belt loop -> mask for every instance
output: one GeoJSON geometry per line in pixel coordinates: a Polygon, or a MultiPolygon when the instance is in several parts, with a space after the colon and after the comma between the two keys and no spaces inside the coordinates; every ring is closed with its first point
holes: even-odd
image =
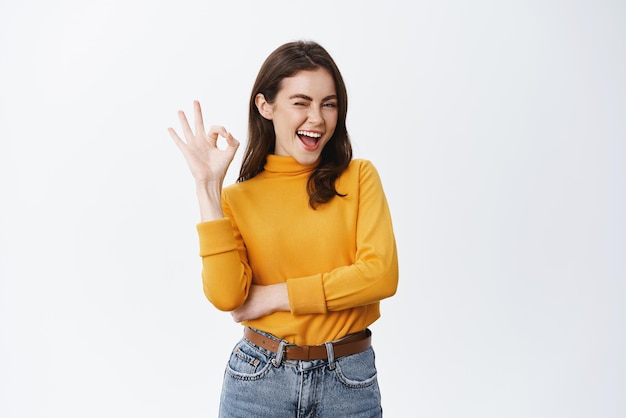
{"type": "Polygon", "coordinates": [[[278,347],[276,355],[276,357],[271,360],[273,365],[276,367],[280,367],[281,365],[285,349],[286,343],[286,341],[282,340],[281,340],[278,347]]]}
{"type": "Polygon", "coordinates": [[[325,344],[327,352],[328,357],[328,361],[329,369],[334,371],[335,367],[334,348],[332,342],[326,342],[325,344]]]}

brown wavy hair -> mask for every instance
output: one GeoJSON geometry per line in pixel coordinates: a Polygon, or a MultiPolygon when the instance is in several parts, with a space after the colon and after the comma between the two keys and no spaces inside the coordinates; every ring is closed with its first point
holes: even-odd
{"type": "Polygon", "coordinates": [[[272,120],[265,119],[259,112],[254,99],[260,92],[268,103],[273,103],[282,85],[282,80],[293,76],[299,71],[323,68],[329,72],[334,81],[337,97],[338,118],[335,130],[333,135],[322,151],[319,164],[308,178],[307,187],[309,198],[309,205],[314,209],[321,204],[326,203],[336,196],[344,196],[335,189],[336,179],[346,170],[352,158],[352,148],[346,126],[347,104],[347,90],[339,69],[330,55],[321,45],[311,41],[295,41],[281,45],[269,55],[261,66],[252,90],[249,105],[248,140],[237,182],[242,182],[252,178],[263,171],[267,156],[274,152],[276,138],[272,120]]]}

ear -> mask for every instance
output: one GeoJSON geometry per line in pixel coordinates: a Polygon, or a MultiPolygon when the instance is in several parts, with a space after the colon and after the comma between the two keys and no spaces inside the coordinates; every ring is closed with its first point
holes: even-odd
{"type": "Polygon", "coordinates": [[[263,94],[260,93],[255,96],[255,103],[257,108],[259,112],[265,119],[272,120],[273,118],[273,106],[267,102],[263,94]]]}

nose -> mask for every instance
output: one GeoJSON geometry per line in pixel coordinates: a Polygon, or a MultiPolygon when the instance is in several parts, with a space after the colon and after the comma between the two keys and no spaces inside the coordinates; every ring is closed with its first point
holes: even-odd
{"type": "Polygon", "coordinates": [[[316,106],[310,106],[309,109],[308,118],[309,122],[313,123],[317,123],[321,122],[323,118],[322,119],[321,109],[316,106]]]}

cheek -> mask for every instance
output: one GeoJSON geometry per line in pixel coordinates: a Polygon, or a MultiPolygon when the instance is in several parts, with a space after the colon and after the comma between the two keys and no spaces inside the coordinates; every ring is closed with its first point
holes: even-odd
{"type": "Polygon", "coordinates": [[[331,118],[326,122],[327,128],[331,128],[334,131],[336,127],[338,118],[336,116],[333,118],[331,118]]]}
{"type": "Polygon", "coordinates": [[[325,117],[327,125],[334,126],[337,124],[338,116],[338,115],[337,111],[334,111],[327,113],[326,118],[325,117]]]}

